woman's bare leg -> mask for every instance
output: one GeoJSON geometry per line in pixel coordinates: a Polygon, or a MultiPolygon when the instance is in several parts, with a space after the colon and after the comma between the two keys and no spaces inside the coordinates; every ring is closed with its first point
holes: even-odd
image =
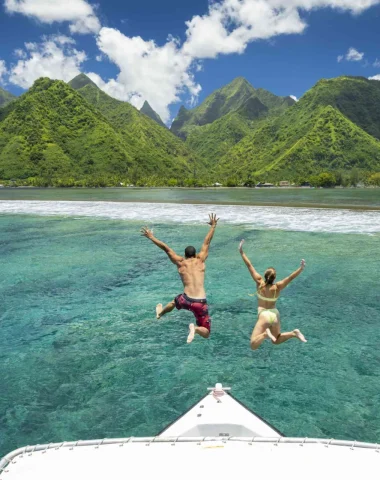
{"type": "Polygon", "coordinates": [[[301,332],[297,329],[291,332],[281,333],[280,328],[280,324],[279,324],[272,326],[271,331],[272,335],[276,338],[276,340],[271,342],[275,345],[279,345],[293,338],[297,338],[302,342],[306,343],[307,341],[301,332]]]}
{"type": "Polygon", "coordinates": [[[307,343],[307,341],[303,334],[300,332],[301,331],[297,329],[293,331],[285,333],[281,333],[274,344],[278,345],[287,341],[291,339],[291,338],[295,338],[299,339],[302,343],[307,343]]]}
{"type": "Polygon", "coordinates": [[[251,336],[251,340],[250,343],[252,350],[257,350],[264,341],[268,338],[269,338],[267,330],[267,325],[266,321],[258,320],[254,329],[251,336]]]}
{"type": "Polygon", "coordinates": [[[163,308],[161,303],[156,306],[156,313],[157,319],[159,319],[166,314],[171,312],[175,307],[175,301],[173,301],[171,302],[163,308]]]}

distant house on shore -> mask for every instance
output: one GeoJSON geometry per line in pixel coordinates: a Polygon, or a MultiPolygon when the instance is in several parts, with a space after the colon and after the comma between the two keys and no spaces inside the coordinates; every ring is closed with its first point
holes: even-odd
{"type": "Polygon", "coordinates": [[[279,186],[282,187],[288,187],[290,186],[290,182],[288,181],[280,181],[279,186]]]}
{"type": "Polygon", "coordinates": [[[268,183],[261,183],[261,182],[257,184],[256,187],[261,188],[269,188],[274,187],[274,184],[268,183]]]}
{"type": "Polygon", "coordinates": [[[216,187],[220,187],[223,185],[219,183],[214,183],[213,186],[216,187]]]}

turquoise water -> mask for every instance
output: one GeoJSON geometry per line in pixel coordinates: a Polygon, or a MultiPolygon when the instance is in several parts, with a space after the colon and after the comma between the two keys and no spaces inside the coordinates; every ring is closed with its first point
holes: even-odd
{"type": "MultiPolygon", "coordinates": [[[[206,284],[213,322],[211,339],[207,341],[198,338],[190,345],[185,344],[191,313],[175,311],[163,321],[154,320],[154,308],[157,303],[169,301],[182,290],[175,268],[161,251],[137,233],[144,217],[140,206],[133,206],[135,220],[108,219],[108,213],[96,204],[92,207],[99,218],[82,218],[80,208],[60,216],[50,210],[40,210],[38,216],[0,214],[1,267],[0,272],[0,455],[23,445],[93,438],[154,435],[203,395],[206,388],[218,382],[232,386],[234,395],[288,436],[329,437],[380,442],[380,397],[379,234],[358,234],[377,221],[371,217],[346,217],[356,222],[356,233],[333,233],[333,218],[326,222],[320,212],[314,211],[315,221],[310,221],[310,212],[299,213],[300,221],[308,231],[294,231],[294,219],[287,210],[277,211],[277,221],[269,229],[255,226],[253,222],[232,222],[234,210],[228,210],[229,223],[221,223],[215,236],[208,262],[206,284]],[[245,237],[246,251],[261,272],[271,264],[277,268],[279,278],[298,267],[301,258],[307,258],[307,270],[285,292],[279,304],[285,330],[300,328],[310,342],[304,345],[294,340],[276,348],[267,342],[255,353],[249,349],[249,337],[255,322],[256,300],[247,295],[253,290],[252,281],[237,251],[238,241],[245,237]]],[[[181,223],[187,207],[179,207],[178,215],[164,222],[150,212],[156,235],[180,252],[189,244],[199,247],[207,230],[202,217],[191,223],[181,223]]]]}
{"type": "Polygon", "coordinates": [[[285,189],[218,188],[212,189],[192,189],[136,188],[78,189],[54,189],[18,188],[0,189],[0,200],[11,200],[88,201],[146,202],[173,203],[187,204],[191,203],[216,204],[275,205],[347,208],[373,208],[380,209],[380,189],[305,189],[301,188],[285,189]]]}

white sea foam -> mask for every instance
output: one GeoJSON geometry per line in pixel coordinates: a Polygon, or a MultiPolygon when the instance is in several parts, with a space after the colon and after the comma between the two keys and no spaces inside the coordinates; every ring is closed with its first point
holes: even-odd
{"type": "Polygon", "coordinates": [[[53,201],[0,201],[0,214],[21,214],[51,216],[90,217],[135,221],[150,225],[157,223],[169,223],[204,224],[209,212],[216,212],[221,219],[221,223],[248,225],[255,228],[294,231],[369,234],[380,234],[380,211],[366,211],[278,207],[243,206],[223,205],[203,205],[143,203],[107,202],[53,201]]]}

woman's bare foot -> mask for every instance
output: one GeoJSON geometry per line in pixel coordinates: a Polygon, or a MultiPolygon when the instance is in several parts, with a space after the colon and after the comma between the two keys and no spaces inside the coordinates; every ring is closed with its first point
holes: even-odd
{"type": "Polygon", "coordinates": [[[195,326],[194,324],[190,324],[189,327],[189,334],[187,339],[187,343],[189,344],[194,340],[195,334],[195,326]]]}
{"type": "Polygon", "coordinates": [[[269,328],[267,328],[266,331],[267,338],[269,338],[272,342],[276,342],[276,339],[271,332],[269,328]]]}
{"type": "Polygon", "coordinates": [[[299,331],[301,330],[296,329],[295,331],[294,329],[294,332],[296,336],[301,342],[306,343],[307,343],[307,341],[303,334],[299,331]]]}
{"type": "Polygon", "coordinates": [[[161,314],[163,310],[163,308],[162,304],[158,304],[156,307],[156,318],[159,319],[161,318],[161,314]]]}

